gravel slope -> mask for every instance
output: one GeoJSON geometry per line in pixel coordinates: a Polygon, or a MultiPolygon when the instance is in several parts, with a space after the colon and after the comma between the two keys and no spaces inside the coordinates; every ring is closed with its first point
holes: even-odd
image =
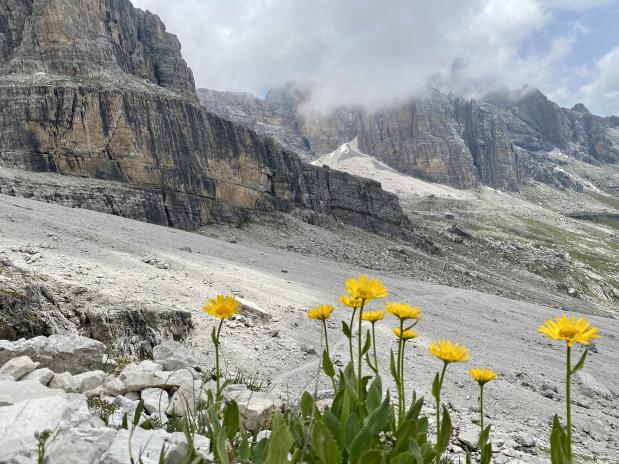
{"type": "MultiPolygon", "coordinates": [[[[320,347],[319,327],[306,319],[304,311],[315,303],[336,302],[346,278],[365,270],[280,249],[256,242],[246,233],[240,241],[229,227],[208,228],[200,235],[92,212],[0,195],[0,255],[16,265],[67,283],[95,288],[112,299],[132,298],[167,307],[195,310],[196,328],[189,342],[207,366],[211,366],[210,330],[213,322],[197,311],[206,298],[220,292],[235,294],[257,309],[253,316],[234,321],[225,329],[224,352],[232,371],[239,368],[268,382],[285,397],[312,386],[320,347]],[[25,246],[36,249],[42,257],[34,262],[26,262],[27,255],[13,250],[25,246]],[[255,316],[261,310],[268,314],[268,321],[255,316]]],[[[451,365],[446,382],[446,397],[454,409],[456,424],[465,424],[476,406],[476,389],[465,373],[470,366],[493,366],[501,376],[487,388],[489,422],[494,423],[503,458],[543,463],[551,415],[562,410],[561,396],[564,350],[535,333],[542,320],[557,314],[558,310],[474,291],[447,287],[376,272],[390,291],[390,299],[413,303],[424,310],[425,317],[418,327],[420,338],[416,340],[407,360],[408,382],[429,399],[431,380],[439,364],[426,353],[430,341],[441,336],[459,341],[471,349],[472,361],[467,365],[451,365]]],[[[591,354],[585,370],[598,383],[585,390],[580,384],[576,387],[574,412],[576,446],[612,462],[619,454],[619,408],[616,397],[603,398],[603,387],[619,392],[619,320],[611,317],[590,316],[604,336],[596,345],[597,352],[591,354]]],[[[381,366],[387,367],[388,348],[395,345],[387,320],[379,328],[381,366]]],[[[343,360],[348,348],[338,336],[339,320],[350,316],[346,309],[338,308],[331,332],[343,360]]],[[[301,243],[311,239],[312,225],[296,238],[301,243]]]]}

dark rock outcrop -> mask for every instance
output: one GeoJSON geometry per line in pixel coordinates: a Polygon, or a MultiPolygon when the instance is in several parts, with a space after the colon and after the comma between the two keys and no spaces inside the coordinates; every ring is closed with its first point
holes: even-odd
{"type": "MultiPolygon", "coordinates": [[[[378,183],[308,165],[273,141],[209,112],[198,105],[192,76],[180,54],[180,45],[155,15],[134,8],[127,0],[0,0],[0,100],[3,110],[0,116],[0,166],[28,171],[47,172],[111,181],[125,185],[112,191],[107,201],[87,195],[92,189],[74,189],[77,205],[104,211],[190,230],[211,221],[236,220],[250,211],[292,211],[302,208],[329,215],[372,231],[397,234],[411,227],[394,195],[383,191],[378,183]],[[119,207],[124,194],[131,199],[119,207]]],[[[3,189],[15,194],[28,189],[23,180],[18,186],[5,180],[3,189]]],[[[65,203],[71,201],[63,191],[48,197],[65,203]]]]}

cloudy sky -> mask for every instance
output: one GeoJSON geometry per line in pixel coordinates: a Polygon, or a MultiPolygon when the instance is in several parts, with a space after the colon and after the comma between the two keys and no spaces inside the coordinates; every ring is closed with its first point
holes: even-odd
{"type": "Polygon", "coordinates": [[[503,87],[518,88],[526,84],[538,87],[552,99],[567,107],[581,101],[597,114],[619,114],[619,0],[267,0],[133,0],[134,5],[161,15],[170,32],[177,34],[182,44],[184,56],[192,68],[198,86],[222,90],[248,91],[262,96],[268,88],[294,81],[314,85],[314,104],[319,108],[354,102],[371,106],[387,105],[422,93],[430,86],[475,97],[489,90],[503,87]]]}

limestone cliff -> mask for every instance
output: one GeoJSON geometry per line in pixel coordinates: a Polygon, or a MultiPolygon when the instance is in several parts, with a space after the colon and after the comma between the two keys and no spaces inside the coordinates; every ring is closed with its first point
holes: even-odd
{"type": "Polygon", "coordinates": [[[582,104],[572,109],[561,108],[535,89],[496,92],[480,100],[470,100],[434,91],[426,97],[380,111],[369,112],[357,107],[340,108],[327,114],[310,114],[302,107],[310,94],[292,86],[269,91],[264,101],[245,94],[234,94],[234,99],[227,94],[199,89],[198,96],[203,105],[217,113],[275,138],[308,158],[320,156],[357,137],[360,150],[377,158],[401,172],[425,179],[462,188],[481,184],[505,190],[517,190],[523,179],[530,178],[563,185],[564,181],[535,174],[542,172],[553,172],[536,153],[558,148],[567,154],[590,163],[616,163],[619,159],[619,120],[615,117],[602,118],[591,114],[582,104]]]}
{"type": "MultiPolygon", "coordinates": [[[[291,212],[297,208],[334,216],[339,219],[377,232],[394,233],[411,228],[394,195],[384,192],[378,183],[329,170],[306,165],[293,153],[253,131],[223,119],[198,105],[191,72],[180,55],[180,45],[155,15],[134,8],[128,0],[0,0],[0,100],[3,110],[0,116],[0,166],[28,171],[49,172],[111,181],[120,188],[110,196],[117,199],[131,197],[130,208],[109,207],[109,212],[188,229],[213,221],[237,219],[250,210],[291,212]]],[[[105,202],[90,198],[82,189],[77,195],[80,205],[101,210],[105,202]]],[[[28,188],[4,180],[4,190],[18,194],[28,188]]],[[[70,201],[62,191],[53,197],[70,201]]]]}

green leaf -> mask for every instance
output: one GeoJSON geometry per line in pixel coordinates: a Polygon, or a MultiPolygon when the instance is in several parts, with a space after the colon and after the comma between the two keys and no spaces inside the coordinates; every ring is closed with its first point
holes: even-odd
{"type": "Polygon", "coordinates": [[[224,410],[223,421],[223,426],[225,430],[226,436],[231,442],[234,438],[239,428],[240,422],[240,416],[239,409],[238,405],[234,399],[230,404],[226,406],[224,410]]]}
{"type": "Polygon", "coordinates": [[[344,434],[345,440],[346,449],[350,452],[353,440],[357,435],[359,431],[360,427],[359,421],[355,413],[349,415],[346,422],[344,434]]]}
{"type": "Polygon", "coordinates": [[[214,326],[212,329],[211,335],[211,339],[214,346],[217,346],[218,344],[218,342],[216,333],[216,329],[214,326]]]}
{"type": "Polygon", "coordinates": [[[278,413],[274,416],[272,433],[268,441],[264,463],[265,464],[276,464],[289,463],[288,454],[293,444],[293,437],[280,413],[278,413]]]}
{"type": "Polygon", "coordinates": [[[450,416],[447,407],[443,406],[441,427],[440,428],[440,434],[438,438],[436,446],[436,450],[437,454],[442,455],[447,448],[449,444],[452,430],[452,425],[450,416]]]}
{"type": "Polygon", "coordinates": [[[323,420],[325,424],[338,444],[340,449],[345,449],[344,427],[335,415],[329,410],[325,410],[323,416],[323,420]]]}
{"type": "Polygon", "coordinates": [[[492,447],[491,443],[487,443],[481,448],[480,463],[481,464],[490,464],[492,456],[492,447]]]}
{"type": "Polygon", "coordinates": [[[300,407],[302,416],[306,417],[310,417],[312,415],[314,408],[314,400],[311,394],[306,391],[304,391],[301,396],[300,407]]]}
{"type": "Polygon", "coordinates": [[[568,458],[568,454],[567,434],[561,425],[557,415],[555,415],[553,419],[553,425],[550,438],[551,452],[550,452],[552,464],[570,464],[570,460],[568,458]]]}
{"type": "Polygon", "coordinates": [[[372,382],[369,388],[366,400],[366,409],[369,415],[370,414],[381,405],[382,399],[382,386],[380,377],[376,376],[372,382]]]}
{"type": "Polygon", "coordinates": [[[588,347],[582,354],[579,360],[575,366],[571,369],[570,374],[571,375],[575,374],[577,372],[583,368],[588,354],[588,347]]]}
{"type": "Polygon", "coordinates": [[[362,350],[362,355],[364,355],[369,352],[369,351],[371,347],[371,334],[369,330],[368,330],[366,334],[365,341],[362,350]]]}
{"type": "Polygon", "coordinates": [[[416,464],[417,461],[416,461],[410,453],[406,452],[399,454],[389,461],[390,463],[391,464],[416,464]]]}
{"type": "Polygon", "coordinates": [[[229,464],[228,454],[227,449],[226,442],[226,432],[225,428],[222,428],[219,433],[217,437],[215,445],[214,450],[219,463],[224,464],[229,464]]]}
{"type": "Polygon", "coordinates": [[[385,429],[388,420],[390,408],[390,398],[388,393],[380,407],[375,410],[366,420],[367,427],[369,428],[372,435],[378,435],[381,431],[385,429]]]}
{"type": "Polygon", "coordinates": [[[361,457],[371,448],[372,444],[372,437],[373,435],[370,429],[370,427],[366,426],[361,429],[357,434],[353,440],[350,446],[349,452],[350,458],[349,462],[354,463],[359,462],[361,457]]]}
{"type": "Polygon", "coordinates": [[[490,433],[491,425],[488,425],[480,434],[479,443],[478,441],[478,446],[480,450],[485,446],[488,441],[489,435],[490,433]]]}
{"type": "Polygon", "coordinates": [[[327,376],[331,377],[335,376],[335,372],[332,361],[331,360],[326,350],[326,348],[323,352],[322,361],[322,366],[324,371],[327,376]]]}
{"type": "Polygon", "coordinates": [[[251,455],[251,450],[248,438],[246,433],[244,433],[238,448],[237,457],[239,461],[244,462],[249,462],[251,455]]]}
{"type": "Polygon", "coordinates": [[[440,378],[438,373],[436,373],[433,383],[432,388],[432,394],[435,399],[438,399],[440,394],[440,378]]]}
{"type": "Polygon", "coordinates": [[[411,405],[405,415],[405,419],[410,420],[417,420],[422,409],[424,401],[424,397],[417,399],[413,398],[411,405]]]}
{"type": "Polygon", "coordinates": [[[345,336],[349,339],[353,338],[352,337],[352,332],[350,326],[344,321],[342,321],[342,331],[345,336]]]}
{"type": "Polygon", "coordinates": [[[376,450],[371,450],[364,455],[363,455],[360,461],[358,462],[361,464],[381,464],[383,463],[383,459],[382,454],[380,451],[376,450]]]}
{"type": "Polygon", "coordinates": [[[466,453],[466,464],[472,464],[472,459],[470,451],[467,448],[466,453]]]}
{"type": "Polygon", "coordinates": [[[124,429],[128,429],[128,417],[127,413],[124,413],[122,419],[121,424],[121,428],[124,429]]]}
{"type": "Polygon", "coordinates": [[[142,414],[144,410],[144,401],[140,400],[138,404],[134,413],[133,422],[133,426],[137,426],[140,420],[142,414]]]}
{"type": "Polygon", "coordinates": [[[395,358],[393,350],[391,350],[390,355],[390,370],[391,374],[394,379],[395,383],[399,385],[400,382],[398,374],[398,370],[397,370],[395,358]]]}
{"type": "Polygon", "coordinates": [[[330,432],[326,425],[321,421],[316,421],[313,428],[311,438],[313,451],[322,464],[339,464],[342,460],[342,454],[337,442],[330,432]]]}

